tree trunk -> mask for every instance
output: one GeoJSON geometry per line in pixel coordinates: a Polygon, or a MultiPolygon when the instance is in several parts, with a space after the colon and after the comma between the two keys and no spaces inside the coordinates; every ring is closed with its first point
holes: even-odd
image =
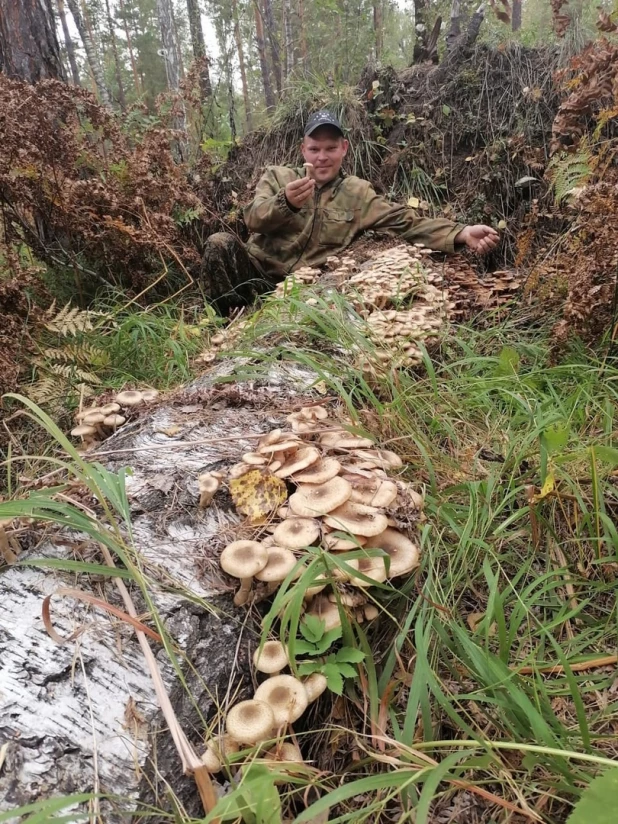
{"type": "Polygon", "coordinates": [[[116,79],[118,86],[118,101],[123,112],[126,111],[126,102],[122,78],[121,69],[117,46],[114,24],[110,9],[109,0],[105,0],[106,12],[109,31],[114,61],[116,79]]]}
{"type": "Polygon", "coordinates": [[[376,61],[381,62],[383,50],[383,0],[374,0],[373,5],[373,23],[374,33],[375,53],[376,61]]]}
{"type": "Polygon", "coordinates": [[[68,26],[65,9],[64,0],[57,0],[58,4],[58,10],[62,29],[73,82],[77,86],[81,86],[81,82],[75,54],[75,50],[68,26]]]}
{"type": "Polygon", "coordinates": [[[254,12],[256,31],[256,40],[265,99],[267,111],[271,114],[275,107],[275,100],[266,53],[264,35],[262,16],[257,0],[253,0],[254,12]]]}
{"type": "Polygon", "coordinates": [[[414,0],[414,16],[416,39],[413,51],[413,63],[419,63],[426,59],[427,51],[427,43],[429,35],[428,19],[427,15],[428,9],[428,0],[414,0]]]}
{"type": "Polygon", "coordinates": [[[271,58],[277,91],[281,96],[282,86],[282,74],[279,44],[272,6],[271,0],[262,0],[263,6],[263,19],[270,48],[271,58]]]}
{"type": "Polygon", "coordinates": [[[182,48],[180,44],[180,38],[176,21],[176,17],[173,2],[172,2],[170,7],[171,9],[172,22],[175,39],[177,45],[178,51],[178,55],[179,73],[181,80],[185,80],[185,74],[184,63],[183,59],[182,48]]]}
{"type": "Polygon", "coordinates": [[[0,70],[9,76],[33,83],[46,78],[65,80],[65,74],[62,64],[59,45],[56,34],[55,24],[51,0],[0,0],[0,70]]]}
{"type": "Polygon", "coordinates": [[[133,51],[131,33],[125,5],[124,4],[124,0],[119,0],[124,29],[127,43],[134,81],[136,94],[139,96],[141,93],[141,84],[134,53],[133,51]]]}
{"type": "Polygon", "coordinates": [[[238,56],[241,80],[242,91],[245,110],[245,119],[247,131],[252,130],[252,114],[247,79],[244,52],[240,28],[237,0],[232,0],[233,30],[238,56]]]}
{"type": "Polygon", "coordinates": [[[306,35],[305,14],[305,0],[298,0],[298,17],[299,25],[300,47],[300,52],[302,61],[303,71],[306,74],[309,68],[309,59],[306,35]]]}
{"type": "Polygon", "coordinates": [[[513,0],[512,5],[512,31],[515,32],[519,31],[521,29],[522,19],[522,0],[513,0]]]}
{"type": "Polygon", "coordinates": [[[294,63],[294,49],[292,29],[291,10],[291,0],[283,0],[283,22],[285,50],[285,78],[287,82],[292,74],[294,63]]]}
{"type": "MultiPolygon", "coordinates": [[[[157,6],[160,29],[162,39],[168,89],[175,94],[179,94],[180,84],[180,51],[173,19],[171,0],[157,0],[157,6]]],[[[174,128],[181,131],[186,131],[186,126],[183,108],[174,116],[174,128]]],[[[181,155],[184,153],[181,148],[181,155]]]]}
{"type": "Polygon", "coordinates": [[[461,13],[460,0],[453,0],[451,8],[449,29],[445,37],[447,49],[447,51],[451,51],[455,43],[461,34],[461,13]]]}
{"type": "Polygon", "coordinates": [[[101,102],[106,106],[111,108],[111,103],[108,91],[106,87],[103,71],[98,56],[95,45],[86,26],[78,4],[78,0],[67,0],[67,2],[84,47],[89,67],[101,102]]]}
{"type": "Polygon", "coordinates": [[[195,60],[200,62],[199,85],[201,102],[203,103],[212,96],[212,87],[209,70],[209,61],[206,55],[205,43],[198,0],[187,0],[188,17],[192,44],[193,53],[195,60]]]}

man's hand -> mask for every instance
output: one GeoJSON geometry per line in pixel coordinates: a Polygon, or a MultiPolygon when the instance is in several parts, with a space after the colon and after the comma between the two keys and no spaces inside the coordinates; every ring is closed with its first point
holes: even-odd
{"type": "Polygon", "coordinates": [[[479,254],[486,254],[497,246],[499,242],[499,234],[492,228],[485,225],[471,225],[465,227],[455,238],[455,244],[464,244],[471,250],[479,254]]]}
{"type": "Polygon", "coordinates": [[[311,199],[315,190],[315,181],[309,177],[304,177],[287,184],[285,188],[285,196],[288,203],[295,208],[300,209],[304,203],[311,199]]]}

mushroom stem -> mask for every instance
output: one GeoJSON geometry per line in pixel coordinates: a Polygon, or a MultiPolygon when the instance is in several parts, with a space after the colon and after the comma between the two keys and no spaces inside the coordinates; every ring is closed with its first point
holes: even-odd
{"type": "Polygon", "coordinates": [[[240,587],[233,600],[234,606],[244,606],[248,601],[251,593],[253,578],[251,577],[240,579],[240,587]]]}

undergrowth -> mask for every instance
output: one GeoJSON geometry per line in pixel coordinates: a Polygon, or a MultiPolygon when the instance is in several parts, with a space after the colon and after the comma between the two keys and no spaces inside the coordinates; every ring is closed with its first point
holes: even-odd
{"type": "MultiPolygon", "coordinates": [[[[563,822],[595,776],[615,764],[616,572],[618,560],[615,423],[618,394],[618,370],[615,358],[574,344],[558,364],[550,359],[551,321],[535,327],[520,313],[451,330],[419,372],[366,370],[374,354],[363,332],[362,321],[341,297],[296,288],[284,299],[269,297],[244,329],[235,354],[244,358],[228,380],[260,379],[274,362],[285,361],[311,367],[321,390],[339,397],[359,429],[400,454],[406,463],[405,476],[426,487],[426,520],[421,526],[422,567],[397,589],[383,584],[371,590],[382,616],[367,629],[348,620],[341,633],[346,649],[357,648],[358,679],[343,667],[344,697],[323,697],[297,738],[311,769],[288,778],[274,803],[273,781],[260,765],[244,771],[238,789],[206,819],[262,824],[291,820],[300,824],[329,809],[332,822],[563,822]]],[[[294,651],[303,592],[313,581],[324,559],[310,555],[310,570],[296,585],[284,584],[265,622],[265,631],[276,632],[294,651]]],[[[38,513],[30,501],[0,504],[0,516],[38,513]]],[[[119,554],[143,589],[146,584],[123,541],[119,554]]]]}

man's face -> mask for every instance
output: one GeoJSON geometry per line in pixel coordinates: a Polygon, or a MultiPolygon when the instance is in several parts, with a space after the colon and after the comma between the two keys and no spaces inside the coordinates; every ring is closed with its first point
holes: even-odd
{"type": "Polygon", "coordinates": [[[312,163],[314,167],[313,175],[318,185],[323,185],[334,179],[338,174],[348,149],[348,141],[344,139],[338,130],[328,126],[317,128],[310,136],[305,137],[301,146],[302,154],[306,162],[312,163]]]}

